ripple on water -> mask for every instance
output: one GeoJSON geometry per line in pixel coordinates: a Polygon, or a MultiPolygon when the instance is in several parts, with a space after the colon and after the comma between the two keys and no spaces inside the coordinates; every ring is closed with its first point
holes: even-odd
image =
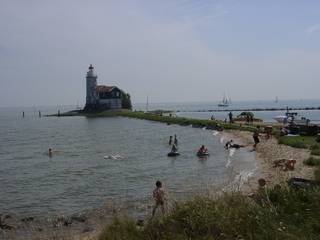
{"type": "Polygon", "coordinates": [[[211,131],[199,129],[124,118],[70,118],[47,118],[15,122],[14,126],[10,126],[10,122],[0,126],[0,132],[4,132],[2,127],[18,129],[6,133],[10,135],[0,139],[0,147],[7,150],[1,153],[0,163],[2,167],[0,172],[5,184],[0,184],[0,207],[3,212],[14,212],[18,214],[43,215],[54,215],[62,212],[66,215],[101,206],[107,201],[130,202],[143,202],[149,200],[156,180],[161,180],[169,195],[174,199],[213,187],[222,186],[228,182],[230,177],[230,171],[234,172],[233,176],[244,171],[249,171],[254,168],[253,154],[243,150],[234,152],[232,156],[222,147],[223,137],[211,131]],[[181,155],[175,158],[168,158],[167,154],[170,150],[168,143],[168,137],[175,134],[178,136],[181,155]],[[199,159],[195,154],[201,144],[207,145],[211,154],[207,159],[199,159]],[[123,159],[103,158],[112,155],[122,155],[123,159]],[[47,154],[47,150],[50,146],[54,151],[51,159],[47,154]],[[2,139],[15,139],[13,144],[2,139]],[[230,167],[226,166],[231,157],[230,167]]]}

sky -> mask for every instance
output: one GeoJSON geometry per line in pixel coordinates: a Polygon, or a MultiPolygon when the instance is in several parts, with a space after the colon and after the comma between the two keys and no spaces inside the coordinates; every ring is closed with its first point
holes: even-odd
{"type": "Polygon", "coordinates": [[[130,93],[133,103],[144,103],[149,96],[149,102],[215,102],[221,100],[224,93],[231,97],[233,101],[254,100],[274,100],[277,95],[279,99],[318,99],[320,86],[320,1],[288,0],[222,0],[113,0],[0,0],[0,107],[23,106],[66,105],[85,104],[85,77],[89,64],[93,64],[98,77],[98,84],[115,85],[130,93]]]}

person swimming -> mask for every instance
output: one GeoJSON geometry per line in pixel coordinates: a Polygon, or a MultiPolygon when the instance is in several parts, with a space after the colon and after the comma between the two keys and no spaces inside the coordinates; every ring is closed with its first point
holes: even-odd
{"type": "Polygon", "coordinates": [[[232,139],[228,141],[227,141],[225,145],[225,149],[229,149],[232,145],[233,141],[232,139]]]}
{"type": "Polygon", "coordinates": [[[225,147],[226,149],[233,148],[234,148],[238,149],[242,147],[246,147],[243,145],[233,143],[233,142],[232,138],[231,140],[226,142],[225,147]]]}
{"type": "Polygon", "coordinates": [[[49,157],[52,157],[52,149],[50,148],[49,147],[48,152],[49,157]]]}
{"type": "Polygon", "coordinates": [[[198,151],[198,154],[205,154],[209,151],[208,150],[203,144],[198,151]]]}

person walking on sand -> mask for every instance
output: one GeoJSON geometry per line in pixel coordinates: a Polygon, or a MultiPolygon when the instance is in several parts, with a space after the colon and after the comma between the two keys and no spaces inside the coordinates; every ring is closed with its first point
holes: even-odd
{"type": "Polygon", "coordinates": [[[165,212],[164,203],[165,205],[165,193],[163,189],[162,188],[162,183],[159,181],[156,182],[156,187],[153,191],[153,197],[155,201],[155,205],[154,205],[152,213],[152,217],[154,216],[157,208],[160,207],[162,214],[166,213],[165,212]]]}
{"type": "Polygon", "coordinates": [[[260,142],[259,138],[260,126],[256,126],[258,127],[254,130],[253,137],[254,142],[253,149],[254,150],[256,150],[256,147],[259,142],[260,142]]]}

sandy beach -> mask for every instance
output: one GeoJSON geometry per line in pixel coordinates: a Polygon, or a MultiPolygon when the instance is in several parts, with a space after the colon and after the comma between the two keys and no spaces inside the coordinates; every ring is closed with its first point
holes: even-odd
{"type": "MultiPolygon", "coordinates": [[[[248,183],[244,185],[241,189],[244,193],[250,193],[255,192],[258,187],[258,179],[262,178],[266,180],[267,185],[270,186],[277,184],[286,180],[292,177],[298,177],[312,179],[313,177],[313,168],[302,163],[309,157],[310,153],[309,149],[300,149],[278,144],[277,138],[272,137],[268,140],[264,135],[260,135],[260,142],[257,146],[255,153],[255,157],[257,162],[257,169],[253,176],[249,178],[248,183]],[[273,161],[279,159],[290,159],[297,160],[293,170],[284,171],[281,167],[274,167],[273,161]]],[[[243,131],[229,130],[224,133],[226,139],[232,139],[236,142],[246,146],[248,151],[252,151],[254,142],[253,143],[252,133],[243,131]]]]}
{"type": "MultiPolygon", "coordinates": [[[[277,139],[273,137],[267,140],[264,135],[261,135],[260,140],[255,152],[255,158],[257,165],[257,169],[249,179],[247,183],[243,184],[240,190],[245,194],[249,195],[255,192],[258,188],[258,179],[262,178],[266,180],[267,185],[270,186],[280,183],[292,177],[298,177],[311,179],[313,176],[313,168],[303,164],[303,161],[309,157],[310,151],[306,149],[300,149],[278,144],[277,139]],[[290,170],[286,171],[279,167],[273,167],[273,161],[278,159],[292,159],[296,160],[295,168],[291,172],[290,170]]],[[[250,132],[234,130],[228,130],[223,132],[224,141],[232,139],[237,143],[246,146],[247,151],[253,151],[253,142],[252,133],[250,132]]],[[[81,234],[79,239],[90,240],[96,239],[98,230],[94,234],[82,236],[81,234]]]]}

